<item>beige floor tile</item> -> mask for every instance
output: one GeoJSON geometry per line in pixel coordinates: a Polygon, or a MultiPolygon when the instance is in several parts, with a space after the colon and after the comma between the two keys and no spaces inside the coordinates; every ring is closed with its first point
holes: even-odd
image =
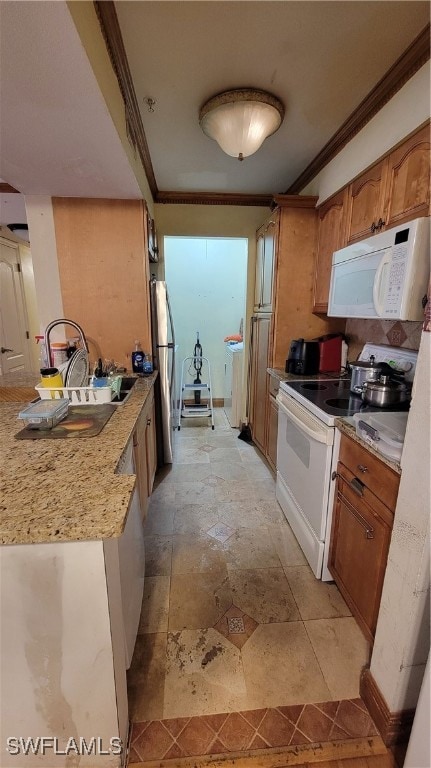
{"type": "Polygon", "coordinates": [[[359,697],[359,681],[362,668],[368,662],[369,646],[353,617],[315,620],[305,622],[306,630],[333,699],[346,699],[359,697]]]}
{"type": "MultiPolygon", "coordinates": [[[[175,503],[179,508],[192,502],[198,504],[208,504],[214,502],[215,498],[215,493],[214,488],[199,481],[181,482],[175,483],[175,503]]],[[[204,465],[196,465],[200,467],[204,465]]]]}
{"type": "Polygon", "coordinates": [[[252,481],[259,480],[274,480],[274,475],[271,469],[262,460],[260,464],[254,463],[249,464],[245,463],[245,467],[247,472],[249,476],[252,481]]]}
{"type": "Polygon", "coordinates": [[[131,667],[127,673],[129,705],[129,717],[134,722],[156,719],[161,719],[163,715],[164,697],[164,688],[166,669],[166,656],[167,636],[164,632],[156,634],[150,634],[138,635],[136,643],[131,667]]]}
{"type": "Polygon", "coordinates": [[[201,629],[213,627],[224,614],[232,604],[232,596],[226,567],[223,563],[220,567],[214,567],[209,571],[202,573],[173,574],[171,580],[169,618],[169,631],[187,629],[201,629]]]}
{"type": "Polygon", "coordinates": [[[161,499],[155,500],[150,497],[147,517],[145,523],[144,530],[145,536],[150,535],[171,535],[173,532],[173,523],[176,507],[173,501],[161,499]]]}
{"type": "Polygon", "coordinates": [[[208,453],[210,463],[219,462],[227,462],[235,464],[241,464],[241,456],[239,450],[235,447],[231,447],[230,442],[226,446],[214,447],[214,449],[208,453]]]}
{"type": "Polygon", "coordinates": [[[262,463],[262,457],[260,453],[256,447],[243,441],[239,441],[238,448],[240,452],[241,457],[241,461],[247,464],[251,463],[261,465],[262,463]]]}
{"type": "Polygon", "coordinates": [[[200,535],[196,534],[192,535],[175,535],[173,545],[172,568],[172,574],[184,574],[197,573],[221,569],[225,564],[224,552],[223,545],[214,539],[205,535],[200,535]]]}
{"type": "Polygon", "coordinates": [[[172,537],[160,535],[145,536],[145,576],[170,575],[171,570],[172,552],[172,537]]]}
{"type": "Polygon", "coordinates": [[[189,464],[209,464],[209,457],[207,453],[201,450],[200,446],[196,447],[185,447],[181,446],[174,453],[174,465],[189,464]]]}
{"type": "Polygon", "coordinates": [[[255,484],[252,483],[248,480],[229,483],[223,482],[215,486],[214,491],[214,497],[216,502],[234,501],[251,500],[255,500],[257,497],[255,484]]]}
{"type": "Polygon", "coordinates": [[[267,501],[250,499],[227,502],[220,502],[218,507],[219,511],[220,520],[234,527],[239,527],[254,528],[269,524],[277,524],[284,523],[283,513],[276,500],[267,501]]]}
{"type": "Polygon", "coordinates": [[[247,697],[240,651],[214,629],[185,631],[168,633],[167,654],[167,666],[165,682],[164,709],[163,718],[174,718],[241,710],[247,708],[247,697]]]}
{"type": "Polygon", "coordinates": [[[270,568],[268,569],[238,570],[229,570],[229,577],[234,605],[240,608],[259,623],[298,621],[300,617],[295,601],[282,568],[270,568]]]}
{"type": "Polygon", "coordinates": [[[268,533],[273,543],[280,560],[283,567],[298,566],[307,566],[308,564],[306,559],[290,527],[285,520],[281,524],[268,525],[268,533]]]}
{"type": "Polygon", "coordinates": [[[268,500],[275,499],[275,480],[270,478],[264,479],[257,479],[257,478],[253,480],[254,498],[264,500],[264,501],[268,500]]]}
{"type": "Polygon", "coordinates": [[[271,540],[266,527],[252,529],[244,528],[237,529],[233,535],[223,544],[228,569],[244,569],[280,567],[280,561],[277,555],[275,547],[271,540]]]}
{"type": "Polygon", "coordinates": [[[198,504],[190,503],[178,508],[175,514],[173,524],[173,529],[175,534],[193,534],[206,532],[219,521],[218,505],[205,503],[198,504]]]}
{"type": "Polygon", "coordinates": [[[333,698],[325,681],[302,622],[291,622],[276,624],[260,624],[242,649],[243,664],[248,696],[248,708],[273,707],[282,704],[287,705],[299,703],[309,703],[329,700],[333,698]]]}
{"type": "Polygon", "coordinates": [[[210,467],[209,461],[205,461],[205,463],[192,463],[192,462],[173,465],[171,471],[165,480],[172,484],[178,484],[194,482],[200,482],[209,476],[212,472],[212,467],[210,467]]]}
{"type": "Polygon", "coordinates": [[[249,479],[246,468],[241,461],[238,453],[238,461],[230,463],[227,461],[211,461],[210,463],[211,475],[221,479],[228,483],[247,482],[249,479]]]}
{"type": "Polygon", "coordinates": [[[170,576],[153,576],[145,578],[144,587],[144,591],[139,628],[138,630],[139,634],[146,633],[155,633],[166,632],[168,628],[169,604],[170,576]]]}
{"type": "Polygon", "coordinates": [[[308,566],[286,567],[285,572],[303,620],[331,618],[346,616],[351,616],[351,613],[335,584],[324,582],[315,578],[314,574],[308,566]]]}
{"type": "Polygon", "coordinates": [[[224,502],[220,502],[218,507],[220,520],[234,528],[259,528],[265,523],[260,513],[259,502],[255,502],[251,499],[247,500],[224,502]]]}

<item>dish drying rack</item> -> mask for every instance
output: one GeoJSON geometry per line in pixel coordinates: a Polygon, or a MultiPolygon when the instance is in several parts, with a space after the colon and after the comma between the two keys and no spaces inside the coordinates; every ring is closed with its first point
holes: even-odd
{"type": "MultiPolygon", "coordinates": [[[[86,386],[73,387],[69,386],[47,388],[40,386],[35,387],[41,400],[66,398],[70,401],[72,405],[93,405],[107,403],[111,402],[113,392],[111,386],[96,387],[86,386]]],[[[87,342],[82,328],[74,321],[64,318],[60,318],[49,323],[45,330],[44,339],[49,366],[52,366],[53,361],[49,338],[52,330],[58,325],[69,325],[75,328],[78,332],[80,336],[80,342],[87,355],[89,351],[87,342]]]]}
{"type": "Polygon", "coordinates": [[[35,388],[41,400],[66,398],[70,400],[71,405],[95,405],[111,402],[113,392],[111,386],[97,387],[86,386],[84,387],[55,387],[49,388],[37,386],[35,388]]]}

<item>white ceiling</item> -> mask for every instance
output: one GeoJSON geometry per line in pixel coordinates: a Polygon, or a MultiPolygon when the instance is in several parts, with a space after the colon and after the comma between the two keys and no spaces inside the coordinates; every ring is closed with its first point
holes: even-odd
{"type": "MultiPolygon", "coordinates": [[[[386,2],[281,0],[180,2],[124,1],[115,2],[159,191],[283,193],[429,21],[429,2],[386,2]],[[287,114],[280,130],[266,141],[258,153],[241,163],[225,155],[198,127],[198,111],[204,101],[224,89],[249,86],[270,90],[284,102],[287,114]],[[155,113],[149,113],[144,101],[147,96],[156,100],[155,113]]],[[[1,142],[0,177],[27,195],[138,198],[141,194],[65,2],[18,2],[0,1],[1,28],[1,142]]],[[[1,196],[0,223],[7,223],[5,213],[7,196],[1,196]]]]}
{"type": "MultiPolygon", "coordinates": [[[[0,107],[1,111],[1,144],[0,175],[8,183],[25,194],[35,195],[126,198],[140,198],[141,193],[107,109],[65,2],[0,2],[1,35],[0,39],[1,67],[0,107]]],[[[5,223],[5,203],[1,197],[0,223],[5,223]]]]}
{"type": "Polygon", "coordinates": [[[429,21],[430,7],[428,2],[291,1],[287,0],[270,1],[154,2],[117,1],[115,4],[159,190],[267,193],[284,192],[304,169],[429,21]],[[285,120],[279,131],[268,139],[257,153],[241,162],[224,154],[215,142],[203,134],[198,123],[199,108],[209,98],[222,91],[240,87],[255,87],[271,91],[285,103],[285,120]],[[149,113],[144,101],[148,97],[156,99],[154,113],[149,113]]]}

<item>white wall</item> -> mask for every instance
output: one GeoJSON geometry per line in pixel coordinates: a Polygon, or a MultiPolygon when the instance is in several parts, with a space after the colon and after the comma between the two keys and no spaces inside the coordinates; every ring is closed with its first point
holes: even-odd
{"type": "MultiPolygon", "coordinates": [[[[179,346],[177,358],[179,367],[183,358],[192,355],[198,330],[203,350],[203,356],[210,358],[213,398],[223,398],[224,390],[225,336],[238,333],[241,319],[245,319],[245,308],[247,269],[247,252],[248,244],[246,239],[203,238],[182,238],[166,237],[164,241],[165,278],[168,285],[175,327],[176,342],[179,346]]],[[[178,386],[180,374],[178,366],[178,386]]],[[[193,378],[187,378],[189,384],[193,378]]]]}
{"type": "MultiPolygon", "coordinates": [[[[33,266],[34,280],[36,292],[38,313],[41,331],[43,331],[52,320],[63,317],[63,307],[57,255],[55,229],[51,197],[45,196],[26,196],[25,200],[33,266]]],[[[55,327],[50,340],[63,339],[65,334],[55,327]]],[[[75,277],[79,281],[79,273],[75,277]]]]}
{"type": "Polygon", "coordinates": [[[300,193],[319,196],[319,204],[343,187],[422,124],[430,117],[430,69],[428,61],[374,117],[300,193]]]}

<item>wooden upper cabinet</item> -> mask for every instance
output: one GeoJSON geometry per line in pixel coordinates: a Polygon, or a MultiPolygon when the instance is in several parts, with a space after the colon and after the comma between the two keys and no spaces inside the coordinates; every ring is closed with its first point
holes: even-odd
{"type": "Polygon", "coordinates": [[[346,233],[346,245],[387,229],[422,216],[430,216],[430,126],[428,124],[407,139],[388,155],[365,172],[349,185],[348,190],[346,233]]]}
{"type": "Polygon", "coordinates": [[[318,237],[313,302],[313,312],[320,313],[327,313],[332,260],[332,253],[345,245],[345,215],[347,199],[347,187],[321,205],[318,209],[318,237]]]}
{"type": "Polygon", "coordinates": [[[263,274],[264,262],[264,234],[265,226],[263,226],[256,232],[256,259],[255,282],[255,289],[254,308],[256,312],[260,310],[262,295],[263,274]]]}
{"type": "Polygon", "coordinates": [[[257,239],[256,243],[257,251],[255,289],[255,311],[260,312],[271,312],[273,308],[273,300],[274,278],[276,246],[278,227],[278,216],[276,212],[257,232],[257,239]]]}
{"type": "Polygon", "coordinates": [[[383,225],[384,216],[385,191],[388,166],[387,158],[375,165],[355,180],[348,188],[346,231],[346,245],[352,242],[359,241],[380,231],[383,225]]]}
{"type": "Polygon", "coordinates": [[[430,215],[430,127],[427,125],[407,140],[389,156],[389,164],[387,190],[387,197],[386,228],[394,226],[418,217],[430,215]]]}

